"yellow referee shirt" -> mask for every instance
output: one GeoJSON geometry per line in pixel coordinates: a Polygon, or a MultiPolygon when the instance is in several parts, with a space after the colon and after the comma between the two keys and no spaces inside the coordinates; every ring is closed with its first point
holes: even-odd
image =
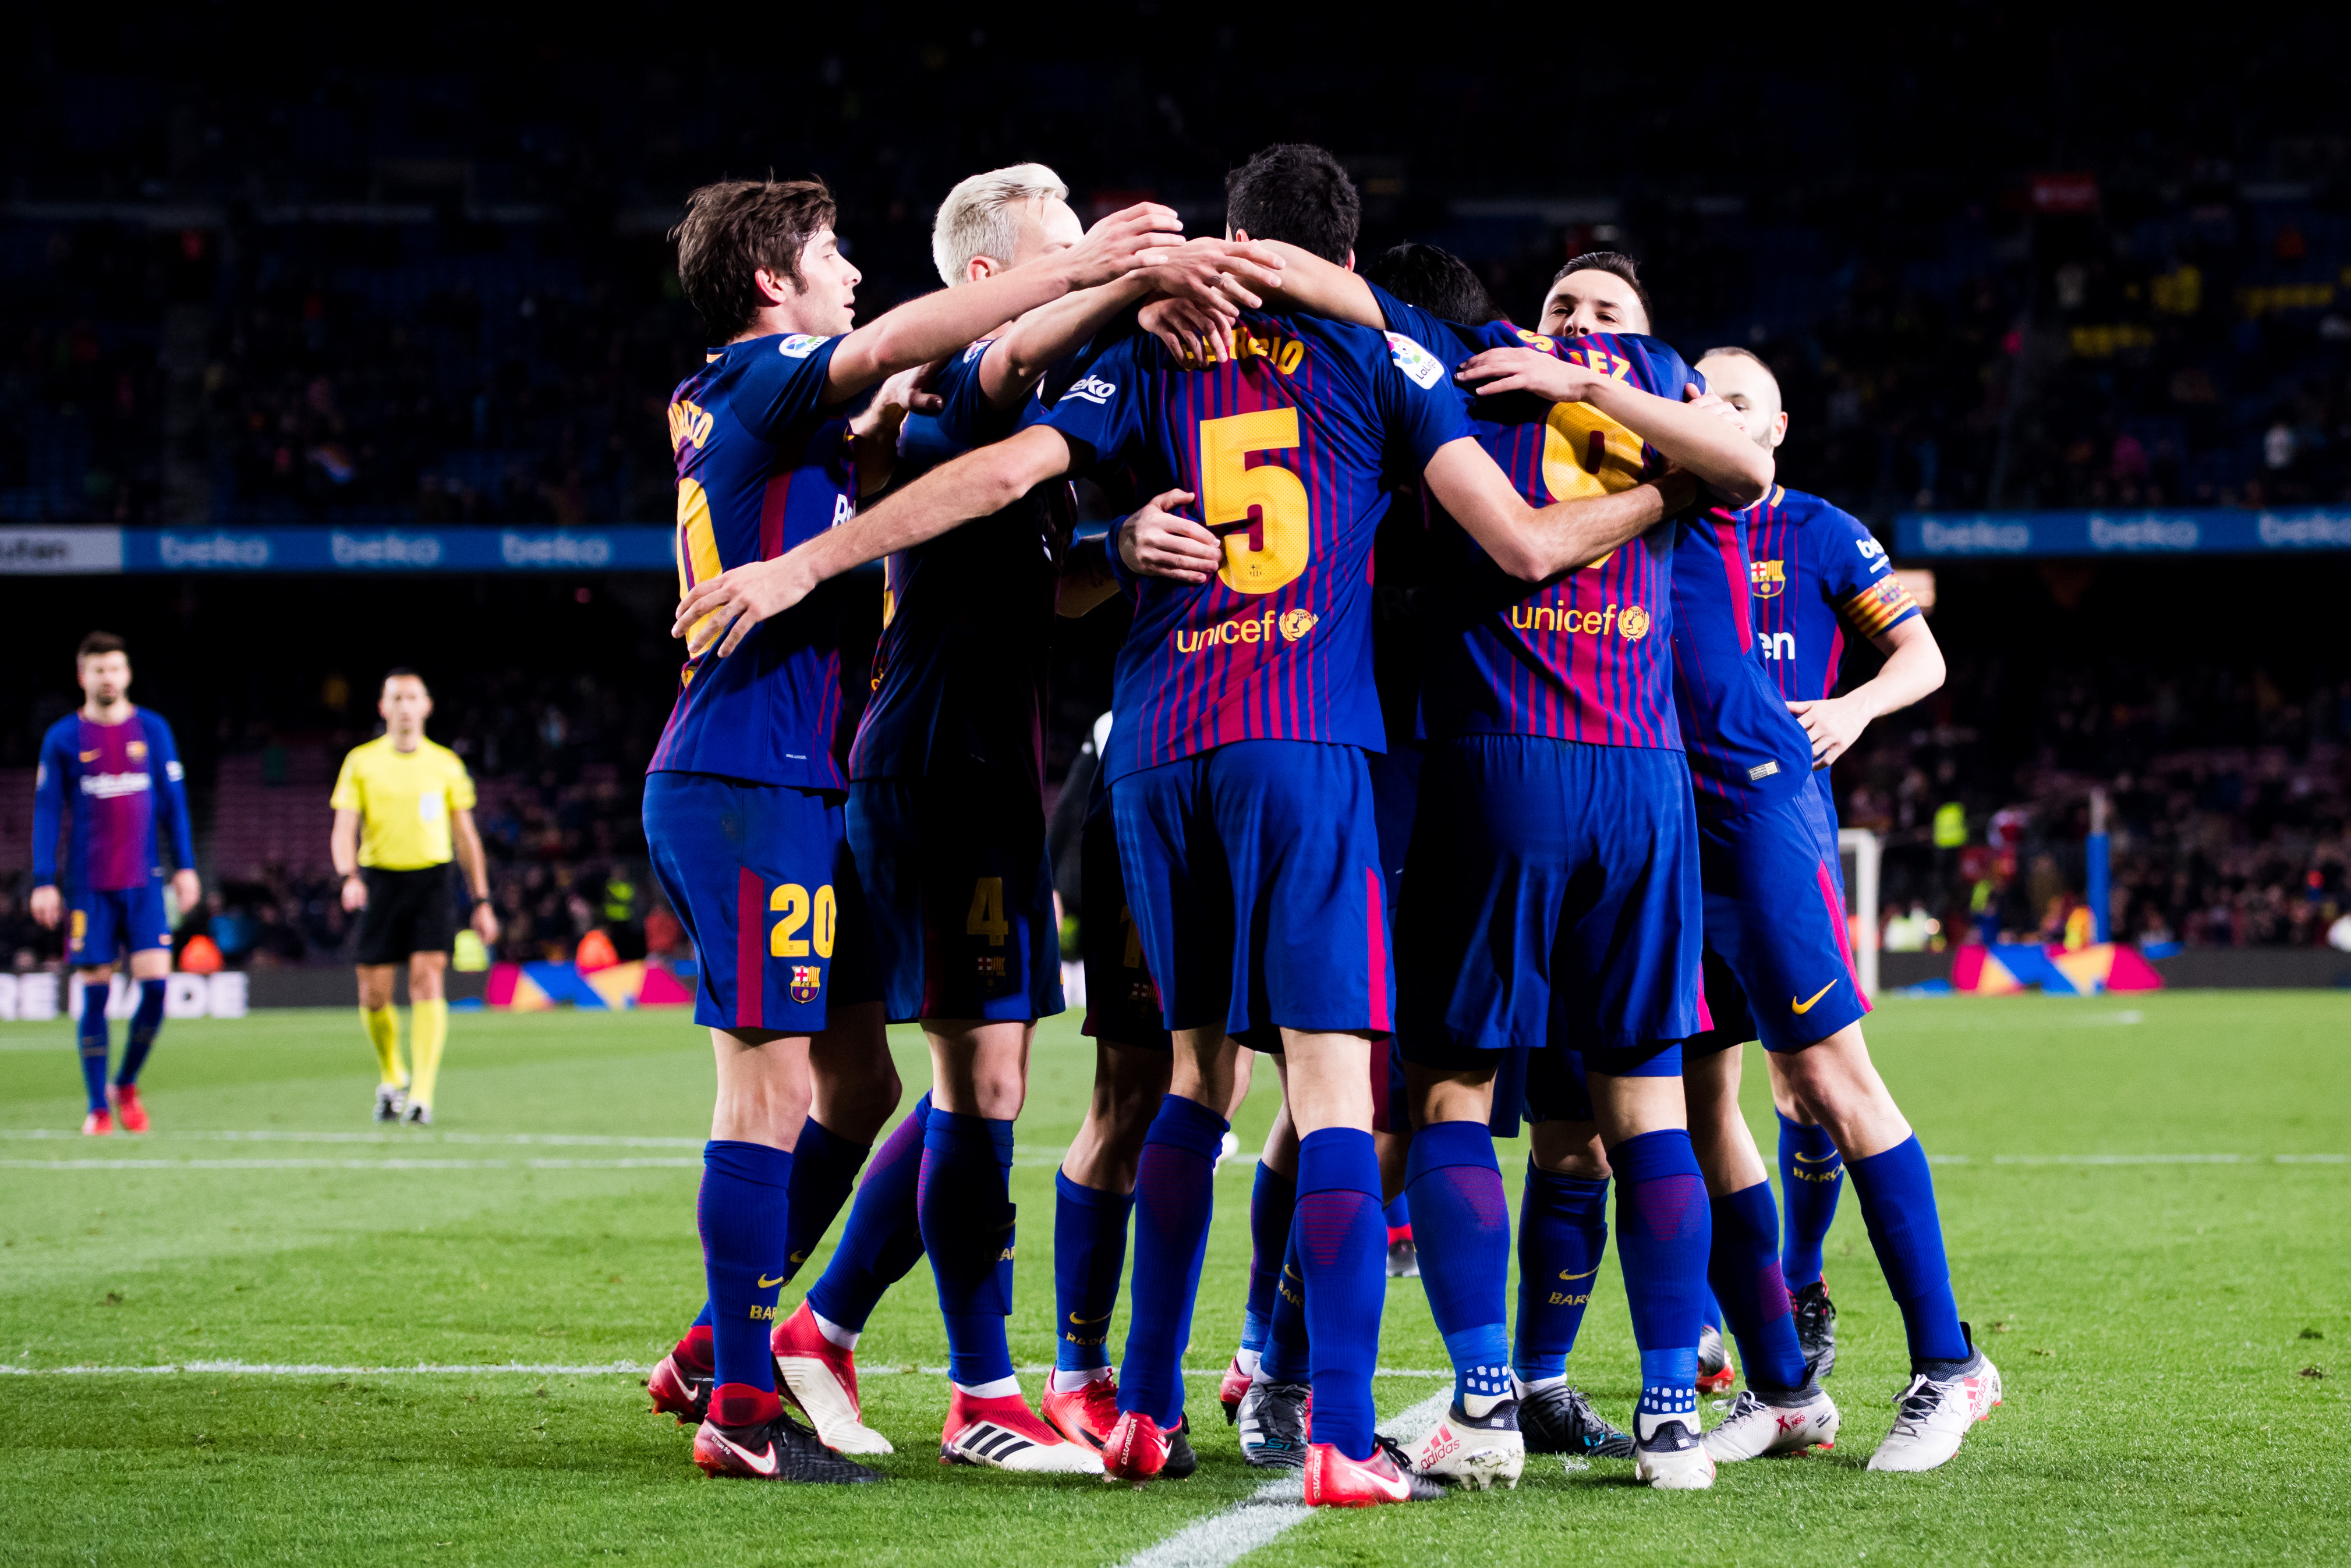
{"type": "Polygon", "coordinates": [[[354,748],[345,758],[329,804],[336,810],[356,810],[360,815],[360,866],[392,870],[419,869],[448,863],[454,857],[450,813],[475,806],[475,788],[461,760],[450,750],[422,737],[414,752],[401,753],[387,734],[354,748]]]}

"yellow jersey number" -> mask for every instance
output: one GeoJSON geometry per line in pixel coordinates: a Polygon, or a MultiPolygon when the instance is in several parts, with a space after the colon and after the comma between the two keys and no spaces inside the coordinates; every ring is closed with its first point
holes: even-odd
{"type": "MultiPolygon", "coordinates": [[[[1544,486],[1554,502],[1597,497],[1627,490],[1641,481],[1643,467],[1642,441],[1625,427],[1583,402],[1554,403],[1547,419],[1541,468],[1544,486]]],[[[1611,557],[1604,556],[1583,569],[1596,569],[1611,557]]]]}
{"type": "Polygon", "coordinates": [[[768,904],[769,910],[782,913],[782,918],[770,931],[769,954],[777,958],[806,957],[831,958],[834,950],[837,922],[837,900],[831,885],[820,886],[811,896],[808,888],[797,883],[786,883],[773,889],[768,904]]]}
{"type": "MultiPolygon", "coordinates": [[[[709,502],[702,484],[689,477],[677,482],[675,551],[681,602],[697,585],[717,576],[724,568],[716,547],[709,502]]],[[[689,632],[688,643],[703,623],[699,620],[689,632]]]]}
{"type": "Polygon", "coordinates": [[[1237,592],[1251,596],[1271,593],[1297,578],[1306,568],[1310,544],[1309,499],[1302,481],[1290,470],[1270,463],[1248,466],[1250,452],[1297,449],[1301,444],[1297,410],[1278,408],[1201,421],[1198,427],[1200,501],[1205,525],[1223,534],[1224,562],[1217,577],[1237,592]]]}

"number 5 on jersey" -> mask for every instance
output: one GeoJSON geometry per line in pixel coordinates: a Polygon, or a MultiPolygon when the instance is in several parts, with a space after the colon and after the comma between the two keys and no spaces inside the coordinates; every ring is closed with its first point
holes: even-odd
{"type": "Polygon", "coordinates": [[[1271,463],[1248,464],[1250,452],[1297,449],[1301,444],[1295,408],[1274,408],[1199,422],[1200,504],[1205,525],[1223,535],[1224,561],[1217,578],[1237,592],[1252,596],[1271,593],[1297,578],[1307,566],[1310,540],[1308,492],[1296,472],[1271,463]]]}

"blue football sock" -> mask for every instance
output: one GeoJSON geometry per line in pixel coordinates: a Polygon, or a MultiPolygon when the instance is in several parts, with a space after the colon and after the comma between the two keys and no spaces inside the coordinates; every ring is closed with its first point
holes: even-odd
{"type": "Polygon", "coordinates": [[[1522,1195],[1518,1247],[1520,1279],[1514,1365],[1520,1377],[1530,1383],[1564,1376],[1564,1361],[1573,1346],[1606,1249],[1608,1182],[1543,1171],[1530,1159],[1522,1195]]]}
{"type": "Polygon", "coordinates": [[[1489,1400],[1511,1394],[1506,1297],[1510,1237],[1510,1213],[1489,1127],[1482,1119],[1429,1123],[1414,1133],[1407,1157],[1405,1179],[1411,1211],[1426,1223],[1416,1232],[1423,1284],[1437,1330],[1445,1342],[1455,1370],[1455,1399],[1470,1416],[1483,1416],[1488,1407],[1467,1405],[1468,1399],[1489,1400]]]}
{"type": "Polygon", "coordinates": [[[1793,1293],[1823,1277],[1823,1251],[1842,1189],[1844,1166],[1825,1127],[1802,1125],[1781,1115],[1778,1158],[1785,1211],[1782,1265],[1786,1284],[1793,1293]]]}
{"type": "Polygon", "coordinates": [[[811,1116],[806,1120],[796,1142],[790,1193],[788,1280],[799,1272],[849,1197],[857,1175],[870,1151],[870,1146],[857,1145],[831,1132],[811,1116]]]}
{"type": "Polygon", "coordinates": [[[152,1046],[164,1017],[166,980],[157,978],[139,981],[140,999],[129,1030],[125,1054],[116,1073],[115,1084],[124,1086],[135,1085],[152,1046]]]}
{"type": "Polygon", "coordinates": [[[1245,1352],[1263,1353],[1270,1336],[1296,1200],[1296,1183],[1262,1161],[1258,1166],[1250,1205],[1251,1258],[1240,1347],[1245,1352]]]}
{"type": "Polygon", "coordinates": [[[1737,1340],[1750,1387],[1782,1393],[1802,1387],[1809,1379],[1796,1333],[1789,1294],[1776,1253],[1778,1222],[1768,1180],[1711,1200],[1712,1236],[1708,1272],[1714,1293],[1737,1340]]]}
{"type": "Polygon", "coordinates": [[[924,1246],[931,1260],[948,1340],[950,1381],[968,1389],[983,1389],[1014,1376],[1005,1326],[1011,1303],[1015,1209],[1008,1195],[1014,1129],[1011,1122],[932,1108],[925,1124],[916,1207],[924,1246]]]}
{"type": "Polygon", "coordinates": [[[89,1110],[104,1111],[110,1106],[106,1093],[110,1044],[108,1024],[105,1014],[110,991],[109,985],[94,983],[83,986],[78,1035],[89,1110]]]}
{"type": "Polygon", "coordinates": [[[1385,1290],[1385,1231],[1377,1158],[1370,1132],[1332,1127],[1309,1134],[1301,1142],[1296,1231],[1305,1291],[1313,1405],[1312,1438],[1355,1460],[1368,1459],[1375,1448],[1372,1385],[1385,1290]]]}
{"type": "Polygon", "coordinates": [[[914,1268],[923,1254],[916,1200],[925,1126],[932,1106],[927,1093],[875,1150],[858,1186],[843,1235],[823,1273],[805,1295],[811,1312],[852,1333],[861,1332],[883,1293],[914,1268]]]}
{"type": "Polygon", "coordinates": [[[1300,1258],[1293,1205],[1293,1224],[1283,1251],[1276,1297],[1259,1366],[1259,1376],[1271,1382],[1300,1384],[1311,1382],[1311,1370],[1305,1306],[1304,1276],[1300,1258]]]}
{"type": "Polygon", "coordinates": [[[1944,1376],[1964,1366],[1973,1355],[1958,1317],[1928,1164],[1915,1135],[1898,1146],[1847,1164],[1873,1246],[1890,1291],[1904,1318],[1914,1370],[1944,1376]]]}
{"type": "Polygon", "coordinates": [[[696,1215],[705,1254],[712,1323],[714,1381],[722,1386],[714,1397],[712,1420],[729,1426],[771,1417],[776,1405],[770,1343],[787,1252],[789,1194],[793,1155],[757,1143],[713,1139],[707,1143],[696,1215]]]}
{"type": "Polygon", "coordinates": [[[1185,1402],[1180,1357],[1189,1340],[1189,1328],[1213,1207],[1213,1165],[1228,1124],[1218,1113],[1185,1097],[1166,1094],[1146,1134],[1137,1168],[1130,1329],[1119,1376],[1119,1408],[1148,1415],[1167,1430],[1180,1418],[1185,1402]]]}
{"type": "Polygon", "coordinates": [[[1056,1283],[1057,1369],[1065,1372],[1089,1371],[1108,1366],[1107,1339],[1124,1265],[1127,1223],[1135,1202],[1133,1194],[1109,1193],[1080,1185],[1057,1169],[1053,1260],[1056,1283]]]}
{"type": "Polygon", "coordinates": [[[1680,1419],[1696,1434],[1696,1372],[1711,1226],[1707,1194],[1688,1133],[1676,1127],[1638,1135],[1607,1151],[1617,1179],[1619,1252],[1635,1338],[1643,1365],[1643,1392],[1636,1409],[1637,1437],[1647,1438],[1660,1418],[1680,1419]]]}

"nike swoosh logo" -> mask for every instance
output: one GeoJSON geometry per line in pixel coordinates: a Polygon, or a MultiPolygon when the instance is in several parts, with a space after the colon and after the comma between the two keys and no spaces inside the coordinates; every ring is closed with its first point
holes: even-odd
{"type": "Polygon", "coordinates": [[[1598,1265],[1594,1269],[1579,1273],[1572,1274],[1562,1271],[1558,1276],[1561,1281],[1568,1281],[1591,1277],[1598,1272],[1598,1265]]]}
{"type": "Polygon", "coordinates": [[[1807,1012],[1832,989],[1839,982],[1834,980],[1825,985],[1810,999],[1799,1002],[1792,998],[1792,1009],[1794,1013],[1802,1015],[1807,1012]]]}
{"type": "Polygon", "coordinates": [[[719,1433],[714,1431],[712,1435],[720,1446],[734,1455],[756,1473],[762,1476],[772,1476],[778,1473],[780,1460],[771,1441],[763,1455],[756,1456],[719,1433]]]}
{"type": "Polygon", "coordinates": [[[757,1281],[757,1288],[763,1290],[781,1285],[788,1276],[778,1276],[769,1277],[763,1274],[757,1281]]]}
{"type": "Polygon", "coordinates": [[[1108,1322],[1112,1314],[1107,1314],[1094,1319],[1086,1319],[1074,1313],[1069,1314],[1069,1321],[1072,1325],[1086,1326],[1108,1322]]]}

